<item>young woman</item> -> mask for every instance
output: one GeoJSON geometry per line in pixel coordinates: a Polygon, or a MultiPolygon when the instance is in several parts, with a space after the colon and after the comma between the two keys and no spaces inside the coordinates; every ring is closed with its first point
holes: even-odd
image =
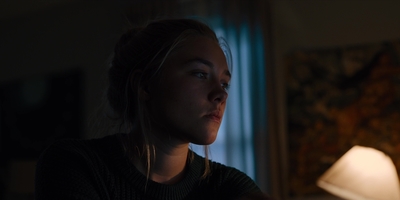
{"type": "Polygon", "coordinates": [[[107,97],[112,113],[111,119],[118,122],[118,133],[100,139],[84,140],[66,140],[55,143],[42,154],[37,166],[35,199],[225,199],[244,198],[267,199],[253,181],[245,174],[237,170],[201,157],[189,149],[189,143],[208,145],[214,142],[224,114],[231,75],[231,71],[228,65],[226,54],[213,31],[203,23],[188,19],[157,20],[142,28],[133,29],[124,34],[116,46],[111,66],[108,73],[109,83],[107,97]]]}

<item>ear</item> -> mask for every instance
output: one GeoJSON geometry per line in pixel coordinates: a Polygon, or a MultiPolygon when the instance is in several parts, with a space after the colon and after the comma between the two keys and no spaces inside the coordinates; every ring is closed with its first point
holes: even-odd
{"type": "Polygon", "coordinates": [[[133,92],[133,93],[137,94],[139,98],[141,101],[145,101],[150,99],[150,96],[147,87],[147,85],[144,85],[140,83],[140,80],[142,76],[142,70],[136,70],[134,71],[133,71],[130,77],[130,85],[133,92]]]}

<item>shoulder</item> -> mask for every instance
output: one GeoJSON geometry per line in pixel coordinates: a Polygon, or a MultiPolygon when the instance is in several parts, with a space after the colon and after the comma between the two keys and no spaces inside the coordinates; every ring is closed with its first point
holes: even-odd
{"type": "Polygon", "coordinates": [[[216,192],[223,197],[238,197],[256,193],[261,193],[260,189],[257,185],[248,175],[241,171],[233,167],[227,166],[223,164],[213,161],[209,161],[210,173],[207,178],[207,184],[213,187],[216,192]]]}
{"type": "Polygon", "coordinates": [[[41,159],[48,157],[54,154],[59,155],[56,157],[60,158],[60,156],[72,156],[72,155],[85,157],[88,158],[87,156],[93,156],[94,154],[98,154],[106,151],[106,148],[110,148],[116,144],[117,140],[116,135],[107,136],[102,138],[94,139],[68,139],[60,140],[55,142],[46,149],[41,155],[41,159]]]}
{"type": "Polygon", "coordinates": [[[212,161],[208,161],[210,162],[211,176],[217,177],[218,178],[222,180],[228,185],[235,186],[233,185],[242,186],[247,186],[252,189],[258,189],[258,187],[255,183],[248,175],[241,171],[233,167],[227,166],[223,164],[216,162],[212,161]]]}
{"type": "Polygon", "coordinates": [[[98,173],[103,172],[108,165],[108,161],[112,158],[112,154],[120,154],[118,150],[118,141],[116,136],[107,136],[103,138],[83,140],[79,139],[68,139],[57,141],[48,147],[40,156],[36,166],[36,171],[37,175],[58,175],[62,176],[69,173],[84,174],[90,174],[94,172],[98,173]],[[109,150],[113,148],[113,152],[109,150]]]}
{"type": "Polygon", "coordinates": [[[114,153],[119,149],[117,148],[118,142],[117,137],[114,135],[96,139],[89,139],[85,140],[75,139],[68,139],[57,141],[48,147],[40,156],[38,161],[37,168],[52,168],[57,167],[59,172],[67,166],[72,167],[76,167],[80,169],[86,168],[91,167],[89,168],[101,169],[104,165],[108,158],[112,156],[107,154],[114,153]],[[113,149],[113,151],[108,150],[113,149]]]}
{"type": "Polygon", "coordinates": [[[74,139],[63,139],[65,140],[60,140],[55,142],[46,149],[41,155],[39,160],[56,158],[54,159],[64,158],[66,159],[72,156],[75,157],[84,157],[88,158],[87,156],[91,154],[96,154],[98,150],[96,147],[96,143],[98,143],[101,139],[84,140],[74,139]]]}
{"type": "Polygon", "coordinates": [[[37,163],[35,179],[35,194],[37,198],[44,199],[59,199],[58,197],[63,196],[72,198],[78,196],[93,197],[95,200],[98,196],[97,191],[101,191],[95,188],[101,185],[99,182],[99,178],[105,169],[104,154],[101,146],[106,146],[101,143],[111,143],[112,139],[107,137],[104,139],[80,140],[72,139],[58,141],[49,146],[41,155],[37,163]]]}
{"type": "Polygon", "coordinates": [[[63,139],[55,142],[46,149],[40,156],[37,165],[37,173],[42,174],[47,174],[49,170],[54,174],[64,173],[64,171],[72,172],[71,170],[75,169],[75,172],[82,170],[95,166],[91,163],[99,163],[101,159],[99,158],[101,153],[101,149],[96,146],[102,139],[83,140],[75,139],[63,139]]]}

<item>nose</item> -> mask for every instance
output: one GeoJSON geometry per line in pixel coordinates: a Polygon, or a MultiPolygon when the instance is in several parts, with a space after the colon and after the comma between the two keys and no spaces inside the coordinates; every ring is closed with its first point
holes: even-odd
{"type": "Polygon", "coordinates": [[[222,103],[226,102],[227,98],[228,98],[228,94],[227,92],[220,83],[216,84],[213,85],[215,85],[209,95],[209,99],[211,102],[222,103]]]}

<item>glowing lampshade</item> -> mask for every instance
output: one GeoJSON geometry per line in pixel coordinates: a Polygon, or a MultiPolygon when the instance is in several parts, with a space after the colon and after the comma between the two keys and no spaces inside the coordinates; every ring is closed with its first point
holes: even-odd
{"type": "Polygon", "coordinates": [[[400,193],[398,176],[394,165],[391,159],[386,155],[384,153],[372,148],[358,146],[354,146],[326,171],[317,181],[317,185],[327,191],[337,196],[345,199],[360,200],[400,200],[400,193]]]}

